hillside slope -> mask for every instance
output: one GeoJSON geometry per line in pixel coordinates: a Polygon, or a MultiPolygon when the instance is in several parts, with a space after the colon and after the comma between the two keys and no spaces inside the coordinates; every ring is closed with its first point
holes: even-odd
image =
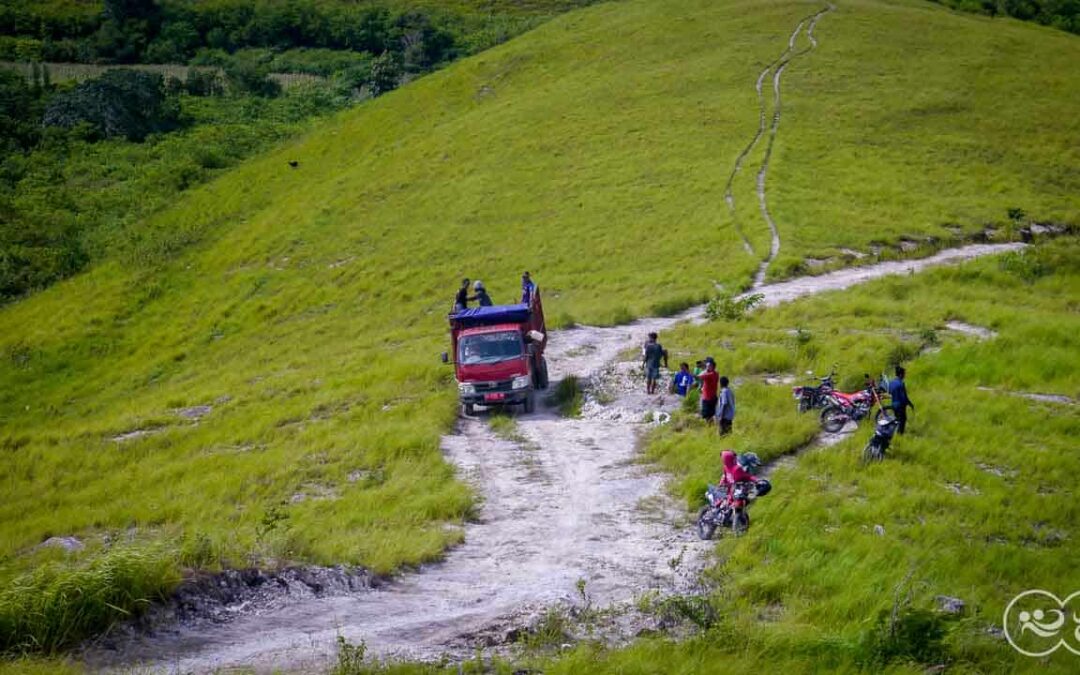
{"type": "MultiPolygon", "coordinates": [[[[63,566],[98,555],[116,541],[163,542],[168,556],[199,567],[283,561],[356,562],[383,571],[433,558],[461,535],[450,524],[468,515],[471,497],[439,455],[437,435],[455,419],[450,373],[436,364],[445,339],[444,315],[461,275],[483,278],[497,301],[509,300],[522,269],[534,271],[554,323],[610,322],[681,308],[712,294],[715,282],[745,286],[768,244],[764,223],[742,219],[756,254],[745,253],[722,197],[735,158],[759,125],[755,77],[782,52],[799,20],[823,8],[820,2],[612,2],[571,13],[523,37],[336,117],[318,131],[234,170],[146,223],[146,243],[129,259],[117,260],[0,312],[0,424],[5,500],[0,506],[0,555],[6,577],[53,557],[63,566]],[[77,556],[31,548],[50,535],[78,535],[88,548],[77,556]]],[[[1075,109],[1080,72],[1059,66],[1080,59],[1080,40],[1048,29],[950,14],[921,4],[841,3],[818,26],[819,48],[802,56],[784,76],[784,111],[769,188],[787,257],[843,246],[866,249],[872,240],[945,233],[943,222],[974,232],[1015,205],[1040,219],[1075,223],[1080,217],[1075,109]],[[1009,49],[984,49],[974,67],[993,75],[981,80],[947,57],[960,35],[974,45],[1009,44],[1009,49]],[[935,108],[933,128],[912,127],[887,112],[923,96],[935,108]],[[931,138],[942,128],[951,133],[948,190],[926,182],[942,143],[931,138]],[[968,91],[968,103],[937,106],[932,92],[968,91]],[[1030,62],[1058,64],[1039,77],[1014,62],[1021,51],[1030,62]],[[890,189],[870,195],[870,179],[890,189]],[[998,104],[1004,90],[1018,102],[998,104]]],[[[753,185],[735,185],[738,209],[753,208],[753,185]]],[[[739,180],[754,179],[754,155],[739,180]]]]}

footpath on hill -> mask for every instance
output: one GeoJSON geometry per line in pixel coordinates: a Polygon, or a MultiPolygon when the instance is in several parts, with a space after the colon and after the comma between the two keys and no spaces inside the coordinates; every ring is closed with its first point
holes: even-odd
{"type": "MultiPolygon", "coordinates": [[[[464,543],[448,552],[445,560],[371,587],[312,596],[291,597],[288,584],[279,584],[273,602],[243,602],[212,618],[159,621],[152,632],[132,631],[86,651],[85,660],[94,669],[126,669],[138,663],[171,672],[201,672],[234,667],[305,670],[323,668],[334,658],[338,635],[353,643],[363,642],[372,657],[409,659],[470,658],[477,648],[497,648],[514,643],[551,607],[574,605],[613,608],[600,632],[613,643],[632,638],[649,620],[634,609],[640,596],[693,592],[713,544],[697,540],[687,513],[662,491],[666,476],[638,462],[638,434],[678,405],[676,396],[644,396],[634,360],[621,362],[619,356],[639,345],[649,331],[662,331],[684,321],[704,321],[704,307],[695,307],[675,317],[643,319],[624,326],[602,328],[583,326],[551,333],[549,355],[552,382],[574,375],[585,386],[586,400],[580,417],[565,418],[549,407],[515,418],[515,425],[491,425],[484,416],[461,420],[454,433],[442,439],[444,453],[481,496],[476,519],[465,526],[464,543]]],[[[757,287],[767,306],[893,274],[901,274],[1018,249],[1024,244],[977,245],[943,251],[926,259],[889,262],[757,287]]]]}

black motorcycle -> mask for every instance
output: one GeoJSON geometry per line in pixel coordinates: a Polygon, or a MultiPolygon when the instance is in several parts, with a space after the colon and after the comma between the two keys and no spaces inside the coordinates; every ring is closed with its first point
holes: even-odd
{"type": "Polygon", "coordinates": [[[833,378],[835,372],[831,372],[826,376],[820,379],[819,386],[798,386],[793,388],[793,396],[798,402],[798,413],[806,412],[810,410],[823,408],[829,401],[829,395],[835,390],[833,378]]]}
{"type": "Polygon", "coordinates": [[[733,534],[737,536],[749,530],[750,522],[747,507],[751,501],[768,493],[771,489],[771,483],[766,479],[760,479],[755,483],[744,481],[737,482],[729,492],[727,486],[708,485],[706,492],[707,505],[700,510],[697,521],[698,536],[704,540],[711,539],[718,528],[731,528],[733,534]]]}
{"type": "Polygon", "coordinates": [[[893,417],[888,417],[882,416],[877,421],[874,434],[867,443],[863,452],[863,461],[867,463],[882,460],[899,425],[899,421],[893,417]]]}

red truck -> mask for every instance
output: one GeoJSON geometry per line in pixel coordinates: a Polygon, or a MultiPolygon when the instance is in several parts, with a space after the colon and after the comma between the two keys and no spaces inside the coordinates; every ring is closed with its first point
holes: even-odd
{"type": "MultiPolygon", "coordinates": [[[[460,310],[449,315],[452,352],[462,411],[467,415],[473,414],[475,406],[494,407],[522,405],[525,412],[533,412],[535,404],[535,391],[548,387],[548,373],[544,352],[547,336],[539,289],[531,293],[528,304],[500,305],[460,310]]],[[[450,357],[444,352],[443,361],[448,362],[450,357]]]]}

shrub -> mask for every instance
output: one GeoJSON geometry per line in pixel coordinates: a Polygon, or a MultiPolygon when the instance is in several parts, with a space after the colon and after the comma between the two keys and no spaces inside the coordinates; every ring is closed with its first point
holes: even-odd
{"type": "Polygon", "coordinates": [[[54,96],[44,112],[43,125],[71,129],[86,123],[101,137],[114,137],[121,136],[133,141],[141,141],[150,133],[169,130],[177,125],[180,107],[175,99],[167,96],[162,74],[124,69],[108,70],[98,78],[82,82],[72,89],[54,96]]]}
{"type": "Polygon", "coordinates": [[[900,609],[884,610],[880,613],[876,625],[864,635],[861,646],[861,659],[866,666],[880,667],[897,660],[909,660],[924,664],[937,664],[944,660],[948,654],[943,642],[946,632],[944,618],[940,614],[927,610],[905,607],[900,609]]]}
{"type": "Polygon", "coordinates": [[[267,67],[244,60],[231,60],[224,70],[229,89],[232,94],[251,94],[264,97],[275,97],[280,93],[281,87],[276,81],[269,79],[267,67]]]}
{"type": "Polygon", "coordinates": [[[999,268],[1007,273],[1018,277],[1027,284],[1032,284],[1038,279],[1049,274],[1050,270],[1036,254],[1026,249],[1018,252],[1012,252],[1002,256],[999,261],[999,268]]]}
{"type": "Polygon", "coordinates": [[[730,292],[725,292],[718,295],[708,302],[706,309],[706,316],[711,320],[725,320],[736,321],[741,319],[764,299],[760,293],[738,296],[730,292]]]}
{"type": "Polygon", "coordinates": [[[571,375],[566,377],[557,383],[548,398],[548,404],[557,407],[564,416],[570,417],[577,416],[580,412],[582,401],[582,391],[577,377],[571,375]]]}
{"type": "Polygon", "coordinates": [[[0,651],[10,653],[40,652],[51,653],[76,644],[83,639],[104,630],[117,621],[138,614],[154,600],[163,598],[179,580],[174,561],[161,550],[141,550],[126,548],[108,552],[82,567],[72,569],[55,563],[43,565],[13,580],[0,595],[0,651]]]}

